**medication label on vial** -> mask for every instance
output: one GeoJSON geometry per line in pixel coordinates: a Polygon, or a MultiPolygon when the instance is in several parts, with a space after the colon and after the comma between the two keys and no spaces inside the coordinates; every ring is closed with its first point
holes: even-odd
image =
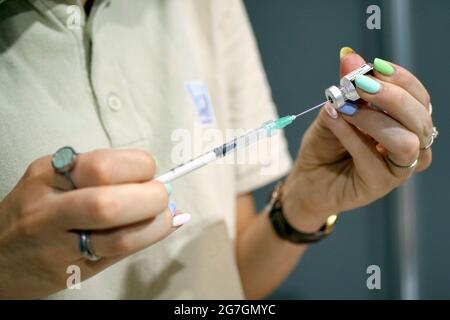
{"type": "Polygon", "coordinates": [[[199,124],[203,126],[210,125],[214,123],[214,115],[212,106],[207,87],[203,81],[195,80],[191,81],[188,81],[184,84],[188,93],[195,108],[197,119],[199,124]]]}
{"type": "Polygon", "coordinates": [[[370,64],[364,64],[364,65],[356,69],[343,77],[351,81],[352,81],[359,75],[364,75],[368,73],[373,70],[373,66],[370,64]]]}

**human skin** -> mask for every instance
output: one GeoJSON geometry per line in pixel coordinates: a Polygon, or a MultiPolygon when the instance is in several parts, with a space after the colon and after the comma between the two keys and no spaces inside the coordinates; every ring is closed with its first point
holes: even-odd
{"type": "Polygon", "coordinates": [[[174,224],[178,218],[187,215],[177,211],[174,218],[168,208],[168,193],[166,187],[161,183],[152,179],[155,172],[155,162],[149,154],[140,150],[117,150],[107,149],[80,154],[71,173],[71,178],[77,189],[73,190],[71,185],[63,175],[56,174],[51,166],[51,156],[45,156],[33,162],[15,187],[0,203],[0,298],[41,298],[66,288],[67,277],[66,270],[69,265],[79,265],[83,281],[126,257],[161,240],[179,228],[180,224],[174,224]],[[96,255],[103,258],[96,262],[89,261],[82,257],[78,245],[78,234],[73,230],[90,230],[92,246],[96,255]]]}
{"type": "MultiPolygon", "coordinates": [[[[62,176],[55,174],[50,165],[50,154],[33,162],[15,187],[0,203],[0,298],[39,298],[66,288],[66,267],[72,263],[81,266],[84,280],[135,252],[156,243],[174,231],[173,220],[167,209],[168,196],[163,184],[152,180],[156,165],[150,155],[138,150],[97,150],[80,155],[71,176],[78,190],[72,190],[62,176]],[[73,229],[93,230],[91,241],[96,253],[103,258],[96,263],[84,259],[77,248],[78,236],[73,229]]],[[[296,228],[305,232],[316,232],[330,215],[365,205],[383,196],[409,178],[414,172],[426,169],[431,164],[431,150],[420,151],[420,147],[427,144],[432,131],[432,121],[427,109],[431,98],[424,87],[411,73],[394,64],[395,73],[389,77],[375,71],[375,76],[381,85],[381,90],[371,94],[358,90],[361,97],[369,103],[374,103],[389,112],[390,116],[364,106],[352,117],[336,114],[328,107],[323,108],[302,139],[299,154],[283,188],[282,203],[287,220],[296,228]],[[400,164],[410,164],[418,157],[418,165],[413,169],[400,169],[386,162],[385,156],[400,164]]],[[[283,281],[301,257],[306,248],[280,239],[275,233],[266,214],[257,215],[252,196],[246,193],[237,197],[237,228],[236,255],[245,296],[252,299],[264,297],[283,281]]],[[[341,61],[341,77],[365,62],[358,54],[347,54],[341,61]]]]}
{"type": "MultiPolygon", "coordinates": [[[[286,218],[295,228],[304,232],[317,232],[329,216],[363,206],[380,198],[407,180],[415,172],[424,170],[431,164],[432,150],[420,150],[420,146],[425,146],[429,143],[432,132],[432,120],[428,110],[430,101],[429,95],[424,87],[411,73],[399,66],[392,64],[394,71],[393,75],[387,76],[375,71],[375,77],[382,87],[376,94],[370,94],[358,89],[358,93],[366,102],[374,104],[389,112],[389,117],[386,113],[363,106],[352,116],[347,116],[333,112],[333,107],[323,108],[303,137],[298,156],[282,190],[282,204],[286,218]],[[410,164],[419,159],[417,166],[411,169],[397,168],[385,160],[385,155],[400,165],[410,164]]],[[[249,194],[239,195],[237,202],[238,235],[236,244],[237,260],[246,297],[252,299],[264,297],[272,291],[286,278],[303,254],[307,246],[293,244],[280,239],[275,233],[266,214],[257,215],[251,194],[249,194]]],[[[341,58],[340,76],[345,75],[366,62],[359,55],[352,53],[341,58]]]]}

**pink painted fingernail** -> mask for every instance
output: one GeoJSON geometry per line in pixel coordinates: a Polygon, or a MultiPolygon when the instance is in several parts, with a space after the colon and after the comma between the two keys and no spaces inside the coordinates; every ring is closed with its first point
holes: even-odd
{"type": "Polygon", "coordinates": [[[183,214],[179,214],[173,217],[172,226],[174,227],[178,227],[183,225],[188,222],[191,218],[191,215],[188,213],[181,213],[183,214]]]}
{"type": "Polygon", "coordinates": [[[324,106],[324,108],[325,110],[332,119],[337,119],[338,117],[338,113],[334,107],[329,103],[326,103],[324,106]]]}

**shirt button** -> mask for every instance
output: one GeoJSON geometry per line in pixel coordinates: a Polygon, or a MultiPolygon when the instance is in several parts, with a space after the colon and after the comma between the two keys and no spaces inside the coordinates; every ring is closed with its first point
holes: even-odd
{"type": "Polygon", "coordinates": [[[112,94],[108,97],[107,101],[109,108],[113,111],[117,111],[121,109],[122,107],[122,102],[120,99],[120,98],[113,94],[112,94]]]}

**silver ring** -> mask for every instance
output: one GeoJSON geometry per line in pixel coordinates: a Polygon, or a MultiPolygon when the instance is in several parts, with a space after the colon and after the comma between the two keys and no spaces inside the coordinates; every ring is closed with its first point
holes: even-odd
{"type": "Polygon", "coordinates": [[[72,188],[73,189],[77,189],[77,188],[74,183],[71,177],[70,172],[71,171],[68,171],[63,174],[64,176],[67,180],[72,188]]]}
{"type": "Polygon", "coordinates": [[[426,146],[419,148],[422,150],[426,150],[430,148],[434,142],[437,137],[438,137],[439,133],[436,127],[433,127],[432,132],[431,139],[430,137],[430,141],[426,146]]]}
{"type": "Polygon", "coordinates": [[[64,175],[71,185],[74,190],[76,187],[70,175],[70,172],[73,168],[75,164],[76,158],[78,154],[72,147],[68,146],[64,146],[55,152],[52,157],[51,163],[56,173],[64,175]]]}
{"type": "Polygon", "coordinates": [[[90,261],[94,262],[99,260],[102,258],[95,254],[91,246],[90,237],[90,231],[78,231],[79,237],[79,245],[80,251],[83,257],[90,261]]]}
{"type": "Polygon", "coordinates": [[[419,160],[418,158],[412,163],[409,165],[400,165],[396,163],[387,156],[384,158],[392,165],[398,168],[405,169],[409,169],[413,168],[418,164],[419,160]]]}

